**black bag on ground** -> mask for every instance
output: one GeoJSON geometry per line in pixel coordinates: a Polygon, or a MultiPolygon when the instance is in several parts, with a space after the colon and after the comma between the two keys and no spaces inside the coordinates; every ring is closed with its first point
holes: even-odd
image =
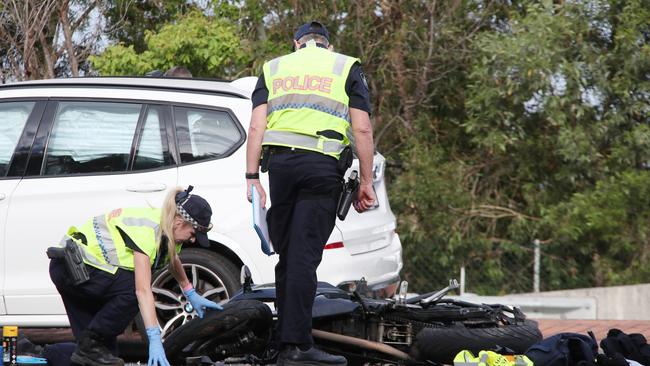
{"type": "Polygon", "coordinates": [[[618,329],[613,328],[609,330],[606,338],[602,339],[600,343],[601,347],[607,356],[614,357],[617,353],[628,359],[636,361],[644,365],[650,365],[650,348],[644,335],[637,333],[631,334],[627,334],[618,329]]]}
{"type": "Polygon", "coordinates": [[[598,354],[597,357],[597,365],[600,366],[630,366],[629,362],[620,354],[615,354],[614,356],[610,356],[603,354],[598,354]]]}
{"type": "Polygon", "coordinates": [[[598,345],[592,332],[589,336],[576,333],[560,333],[544,339],[528,348],[525,354],[537,366],[592,366],[596,365],[596,358],[598,351],[598,345]]]}

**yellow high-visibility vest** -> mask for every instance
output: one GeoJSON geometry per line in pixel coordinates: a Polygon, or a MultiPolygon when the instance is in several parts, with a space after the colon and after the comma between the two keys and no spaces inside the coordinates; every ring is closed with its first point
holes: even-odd
{"type": "MultiPolygon", "coordinates": [[[[94,267],[113,274],[120,268],[134,271],[134,254],[132,249],[127,247],[118,229],[122,230],[149,257],[151,265],[155,261],[158,250],[157,235],[160,229],[161,210],[154,208],[122,208],[94,217],[79,227],[71,226],[61,241],[62,247],[67,240],[71,239],[81,248],[85,263],[94,267]],[[81,238],[75,233],[81,233],[85,238],[85,245],[81,238]]],[[[180,251],[182,245],[176,245],[176,252],[180,251]]]]}
{"type": "Polygon", "coordinates": [[[348,132],[350,124],[349,107],[349,98],[345,90],[345,84],[352,66],[358,59],[341,54],[316,46],[315,42],[309,41],[307,46],[287,55],[272,60],[264,64],[264,76],[269,95],[267,103],[267,126],[262,145],[274,145],[292,147],[315,151],[338,158],[340,153],[349,143],[348,132]],[[321,131],[332,131],[340,134],[340,139],[330,134],[321,131]]]}

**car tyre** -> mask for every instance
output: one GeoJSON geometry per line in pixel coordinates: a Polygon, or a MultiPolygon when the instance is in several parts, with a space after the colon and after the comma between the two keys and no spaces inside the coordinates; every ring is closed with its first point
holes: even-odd
{"type": "MultiPolygon", "coordinates": [[[[186,248],[180,254],[180,258],[188,278],[199,294],[219,304],[223,304],[233,296],[241,287],[239,280],[239,270],[235,264],[221,254],[206,249],[196,248],[186,248]]],[[[152,288],[154,295],[157,317],[162,330],[163,339],[180,326],[197,317],[172,274],[166,267],[152,274],[152,288]]],[[[144,323],[140,314],[137,315],[135,323],[142,338],[146,341],[146,336],[144,323]]]]}

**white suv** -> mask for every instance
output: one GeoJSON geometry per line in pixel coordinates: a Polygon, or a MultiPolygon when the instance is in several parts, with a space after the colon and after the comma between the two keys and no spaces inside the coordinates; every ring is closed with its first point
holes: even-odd
{"type": "MultiPolygon", "coordinates": [[[[63,305],[48,275],[47,247],[57,244],[69,226],[80,224],[90,217],[118,207],[159,206],[169,187],[194,185],[196,192],[207,199],[212,207],[214,228],[209,234],[211,248],[186,247],[181,254],[188,274],[198,291],[211,299],[223,302],[240,288],[239,275],[242,264],[249,268],[256,283],[273,283],[277,256],[265,256],[252,225],[252,208],[245,198],[245,144],[251,109],[250,97],[257,78],[248,77],[229,82],[146,78],[85,78],[33,81],[0,86],[0,324],[43,327],[68,325],[63,305]]],[[[386,296],[394,292],[402,265],[400,240],[395,231],[395,218],[388,203],[383,177],[384,157],[374,154],[374,185],[378,198],[378,207],[361,215],[351,210],[345,222],[338,221],[326,247],[318,273],[319,280],[348,288],[364,277],[370,288],[386,296]]],[[[194,316],[185,305],[185,300],[168,271],[154,274],[154,288],[159,319],[166,332],[194,316]]]]}

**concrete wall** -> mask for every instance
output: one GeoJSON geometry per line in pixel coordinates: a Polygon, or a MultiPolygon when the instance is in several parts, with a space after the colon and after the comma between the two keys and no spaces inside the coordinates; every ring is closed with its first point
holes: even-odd
{"type": "Polygon", "coordinates": [[[518,307],[527,317],[537,319],[596,319],[596,300],[592,298],[581,297],[569,298],[565,296],[561,297],[526,296],[521,294],[502,296],[479,296],[468,294],[456,297],[448,296],[452,298],[458,298],[469,302],[491,304],[500,304],[518,307]]]}
{"type": "MultiPolygon", "coordinates": [[[[571,298],[594,299],[596,311],[595,319],[610,320],[650,320],[650,284],[637,285],[601,287],[541,292],[537,293],[519,294],[516,296],[522,296],[540,298],[571,298]]],[[[580,319],[572,316],[564,318],[580,319]]]]}

